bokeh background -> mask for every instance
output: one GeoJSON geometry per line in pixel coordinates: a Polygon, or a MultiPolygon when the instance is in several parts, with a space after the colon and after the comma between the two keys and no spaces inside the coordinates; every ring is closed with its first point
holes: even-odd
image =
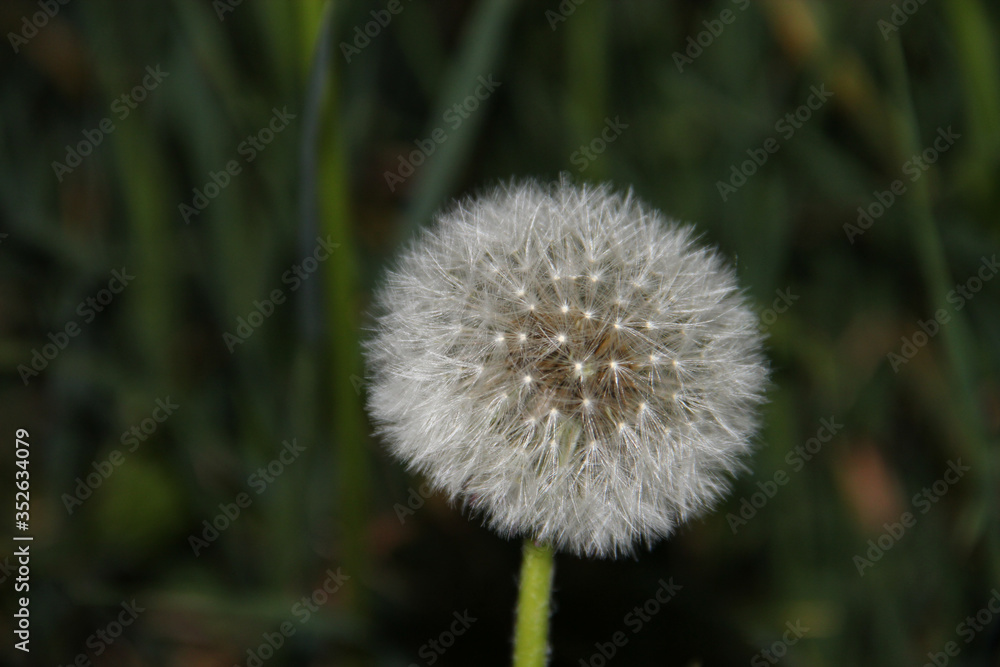
{"type": "Polygon", "coordinates": [[[141,2],[4,0],[0,9],[0,329],[0,475],[13,503],[15,429],[31,433],[31,655],[12,650],[13,541],[0,546],[4,663],[131,665],[502,665],[508,662],[520,545],[471,522],[385,455],[364,414],[364,372],[359,350],[372,288],[400,245],[454,199],[513,176],[614,183],[679,219],[699,223],[705,241],[722,246],[761,314],[774,371],[757,454],[724,506],[633,560],[557,559],[552,665],[845,665],[1000,664],[1000,563],[998,431],[1000,427],[1000,284],[993,261],[1000,245],[1000,71],[997,5],[986,0],[645,2],[468,0],[357,2],[239,0],[141,2]],[[683,588],[665,605],[648,603],[670,579],[683,588]]]}

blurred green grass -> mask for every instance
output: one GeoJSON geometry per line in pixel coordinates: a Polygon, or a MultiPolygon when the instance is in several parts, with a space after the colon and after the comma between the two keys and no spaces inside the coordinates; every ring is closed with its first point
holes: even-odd
{"type": "MultiPolygon", "coordinates": [[[[245,664],[248,654],[339,566],[351,577],[267,664],[427,664],[420,649],[466,607],[480,619],[436,664],[503,664],[507,662],[519,545],[494,536],[433,495],[402,522],[398,510],[419,486],[368,437],[359,349],[370,290],[400,244],[452,199],[513,175],[612,182],[700,229],[729,256],[762,313],[786,289],[799,298],[767,327],[775,377],[757,455],[724,507],[632,562],[588,562],[562,556],[557,565],[553,665],[585,661],[667,577],[686,587],[614,658],[622,664],[745,664],[799,618],[812,629],[782,658],[786,664],[921,664],[956,636],[956,626],[983,606],[998,583],[1000,283],[988,282],[895,374],[887,358],[999,249],[1000,95],[997,7],[979,0],[922,5],[894,30],[885,27],[905,3],[733,2],[515,3],[507,0],[403,2],[383,27],[373,15],[387,4],[244,3],[220,15],[214,2],[116,3],[108,0],[64,5],[18,52],[3,50],[0,108],[0,358],[4,369],[0,424],[33,433],[33,607],[37,660],[67,664],[124,599],[140,599],[149,609],[102,658],[110,664],[245,664]],[[122,265],[137,278],[25,387],[19,370],[122,265]],[[197,557],[189,542],[292,437],[308,449],[197,557]],[[62,499],[168,394],[182,406],[70,515],[62,499]],[[973,468],[861,577],[853,563],[958,457],[973,468]],[[904,164],[949,126],[961,137],[853,244],[844,229],[903,173],[904,164]],[[830,416],[845,427],[734,535],[728,520],[830,416]],[[821,84],[835,94],[724,202],[717,187],[821,84]],[[231,354],[222,338],[277,288],[288,298],[231,354]],[[109,115],[116,128],[60,182],[51,167],[109,115]],[[234,158],[243,168],[187,225],[178,209],[234,158]],[[281,277],[327,235],[340,246],[296,291],[281,277]],[[158,64],[170,74],[125,118],[115,117],[111,104],[158,64]],[[285,107],[297,117],[249,163],[237,148],[285,107]],[[447,138],[397,187],[385,178],[440,127],[447,138]],[[501,85],[455,128],[447,112],[475,91],[480,75],[501,85]],[[575,158],[615,119],[627,126],[582,168],[575,158]],[[675,57],[707,31],[700,53],[679,72],[675,57]]],[[[996,619],[963,648],[957,664],[999,664],[1000,622],[996,619]]],[[[39,6],[23,0],[0,8],[3,33],[18,32],[39,6]]],[[[13,458],[5,457],[0,474],[13,478],[13,458]]],[[[12,608],[11,578],[0,583],[12,608]]]]}

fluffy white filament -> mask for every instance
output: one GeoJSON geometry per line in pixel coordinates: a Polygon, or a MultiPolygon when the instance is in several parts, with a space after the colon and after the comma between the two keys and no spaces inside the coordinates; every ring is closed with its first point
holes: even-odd
{"type": "Polygon", "coordinates": [[[514,183],[455,206],[406,251],[377,294],[378,320],[366,350],[370,373],[370,412],[393,453],[447,494],[483,516],[501,535],[522,534],[581,555],[610,556],[632,552],[639,540],[651,544],[718,500],[749,449],[767,375],[756,318],[738,290],[733,273],[714,250],[693,244],[693,228],[676,225],[631,197],[614,194],[608,187],[575,187],[564,181],[560,184],[514,183]]]}

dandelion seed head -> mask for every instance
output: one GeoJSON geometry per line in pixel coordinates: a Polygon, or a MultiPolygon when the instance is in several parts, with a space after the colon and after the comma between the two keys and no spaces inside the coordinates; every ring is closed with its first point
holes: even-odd
{"type": "Polygon", "coordinates": [[[547,187],[533,182],[511,183],[447,211],[404,252],[376,295],[377,317],[374,335],[365,345],[370,381],[369,411],[392,453],[504,535],[525,535],[581,555],[614,557],[669,535],[683,522],[707,510],[722,496],[750,450],[767,375],[756,319],[736,285],[734,273],[714,250],[694,243],[694,229],[670,221],[629,194],[618,195],[606,187],[575,187],[564,181],[547,187]]]}

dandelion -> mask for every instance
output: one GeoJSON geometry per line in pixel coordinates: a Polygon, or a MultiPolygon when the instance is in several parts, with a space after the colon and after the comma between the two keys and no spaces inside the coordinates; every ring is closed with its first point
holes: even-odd
{"type": "MultiPolygon", "coordinates": [[[[457,205],[407,249],[377,294],[378,320],[366,352],[371,377],[369,407],[379,431],[395,455],[504,535],[522,535],[536,544],[587,556],[613,557],[670,535],[680,524],[711,507],[723,495],[750,448],[767,373],[756,318],[738,289],[733,272],[715,250],[695,243],[693,228],[676,224],[628,194],[618,195],[608,187],[575,187],[564,180],[552,186],[518,181],[457,205]]],[[[526,547],[525,578],[531,560],[546,559],[536,546],[526,547]]]]}
{"type": "Polygon", "coordinates": [[[501,534],[521,534],[578,554],[604,557],[632,551],[638,541],[652,543],[713,504],[727,489],[727,480],[749,448],[766,373],[756,319],[739,292],[733,275],[714,250],[695,245],[692,228],[675,225],[628,195],[622,197],[603,187],[544,186],[530,182],[497,189],[446,214],[405,253],[377,296],[382,311],[367,354],[372,376],[370,410],[394,454],[428,477],[431,483],[485,518],[501,534]]]}

